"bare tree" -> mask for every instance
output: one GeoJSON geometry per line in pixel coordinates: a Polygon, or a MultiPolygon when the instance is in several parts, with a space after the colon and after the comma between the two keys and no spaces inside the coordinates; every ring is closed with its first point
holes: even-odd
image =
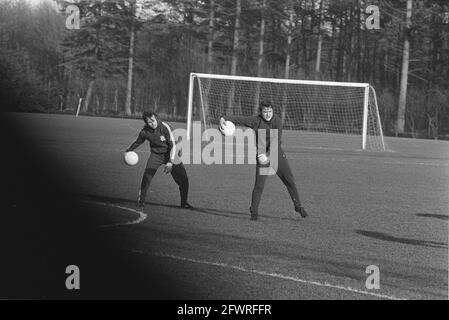
{"type": "MultiPolygon", "coordinates": [[[[286,55],[284,69],[284,79],[288,79],[290,75],[290,70],[291,50],[293,38],[293,34],[295,25],[294,16],[295,14],[293,6],[293,0],[290,0],[288,4],[288,24],[285,29],[287,34],[287,38],[286,55]]],[[[284,122],[286,113],[287,105],[287,93],[285,88],[284,88],[281,111],[281,116],[282,122],[284,122]]]]}
{"type": "MultiPolygon", "coordinates": [[[[133,70],[134,48],[135,31],[134,26],[134,20],[132,17],[131,22],[130,38],[129,57],[128,71],[127,88],[126,96],[125,111],[126,115],[130,116],[132,113],[131,108],[132,96],[132,92],[133,70]]],[[[135,4],[135,0],[132,4],[132,13],[134,16],[135,4]]]]}
{"type": "MultiPolygon", "coordinates": [[[[240,27],[241,5],[241,0],[236,0],[236,12],[234,28],[233,47],[232,59],[231,64],[231,75],[236,75],[237,66],[239,49],[239,45],[240,37],[239,39],[240,27]]],[[[232,82],[231,92],[230,93],[228,101],[228,110],[230,111],[232,107],[234,100],[235,91],[234,82],[232,82]]]]}
{"type": "Polygon", "coordinates": [[[241,0],[236,0],[236,13],[234,30],[233,47],[233,51],[231,65],[231,75],[236,75],[237,63],[238,59],[239,45],[240,38],[239,40],[240,27],[241,5],[241,0]]]}
{"type": "Polygon", "coordinates": [[[320,1],[319,10],[318,29],[318,41],[316,58],[315,73],[315,78],[318,79],[319,77],[320,68],[321,64],[322,44],[322,30],[321,32],[322,27],[322,23],[323,1],[325,0],[318,0],[320,1]]]}
{"type": "Polygon", "coordinates": [[[405,118],[406,108],[406,101],[408,78],[409,61],[410,41],[409,39],[410,35],[411,24],[412,8],[412,0],[407,0],[406,23],[404,35],[404,41],[403,52],[402,67],[400,88],[400,92],[398,110],[396,130],[396,134],[400,134],[404,133],[405,118]]]}
{"type": "MultiPolygon", "coordinates": [[[[262,0],[261,15],[260,29],[259,38],[259,48],[257,66],[257,77],[261,77],[262,75],[263,67],[264,47],[265,25],[265,13],[267,4],[267,0],[262,0]]],[[[260,82],[257,82],[254,107],[254,113],[258,113],[257,112],[259,106],[260,92],[260,82]]]]}
{"type": "Polygon", "coordinates": [[[214,29],[215,9],[215,0],[211,0],[210,3],[209,24],[209,29],[208,50],[208,59],[207,57],[208,65],[208,73],[212,73],[213,55],[213,49],[214,33],[214,29]]]}

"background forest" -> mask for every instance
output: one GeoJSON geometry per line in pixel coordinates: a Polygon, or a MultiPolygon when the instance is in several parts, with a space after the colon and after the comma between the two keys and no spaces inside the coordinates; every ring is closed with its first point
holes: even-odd
{"type": "Polygon", "coordinates": [[[0,99],[3,111],[19,111],[75,113],[79,104],[82,114],[137,117],[144,109],[154,109],[167,120],[185,121],[187,102],[189,72],[195,72],[300,79],[358,82],[369,82],[376,89],[384,134],[437,139],[449,139],[449,2],[433,0],[370,1],[354,0],[141,0],[93,0],[67,1],[45,0],[38,1],[0,0],[0,99]],[[368,5],[378,5],[380,16],[380,29],[367,29],[366,21],[370,14],[365,11],[368,5]],[[67,28],[67,9],[72,2],[80,9],[80,29],[67,28]],[[409,69],[404,75],[404,61],[409,69]]]}

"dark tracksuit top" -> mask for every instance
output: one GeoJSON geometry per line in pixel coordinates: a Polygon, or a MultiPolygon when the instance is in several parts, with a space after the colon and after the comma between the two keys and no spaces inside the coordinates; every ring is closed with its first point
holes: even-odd
{"type": "Polygon", "coordinates": [[[274,114],[271,120],[267,121],[260,116],[224,116],[223,119],[233,122],[237,126],[245,126],[251,128],[255,130],[256,136],[256,146],[262,147],[262,150],[258,150],[258,154],[261,153],[270,153],[270,148],[272,141],[270,134],[270,129],[278,129],[278,147],[280,152],[282,152],[281,148],[282,130],[283,128],[281,119],[276,115],[274,114]],[[266,130],[266,140],[259,143],[259,138],[257,132],[259,130],[266,130]]]}
{"type": "MultiPolygon", "coordinates": [[[[126,151],[132,151],[142,144],[146,141],[149,142],[151,154],[147,162],[145,172],[142,179],[139,195],[139,201],[144,201],[151,181],[157,170],[160,166],[174,161],[176,153],[176,146],[171,129],[168,124],[157,119],[158,126],[154,129],[147,125],[141,130],[137,138],[126,151]]],[[[175,182],[178,184],[181,197],[181,206],[187,202],[188,190],[188,179],[186,171],[182,163],[177,164],[173,164],[171,174],[175,182]]]]}
{"type": "MultiPolygon", "coordinates": [[[[277,142],[270,138],[270,129],[278,129],[278,167],[276,172],[279,177],[287,188],[288,191],[295,207],[296,208],[301,206],[299,196],[294,177],[292,173],[288,162],[286,156],[281,147],[282,131],[283,127],[281,119],[275,113],[270,121],[263,119],[261,115],[255,116],[222,116],[227,121],[231,121],[237,126],[245,126],[255,130],[256,136],[256,143],[258,147],[258,154],[266,152],[269,155],[272,144],[277,142]],[[266,140],[259,143],[258,130],[266,130],[266,140]],[[263,150],[259,150],[259,146],[263,150]]],[[[261,174],[261,165],[257,164],[255,185],[252,193],[251,210],[252,214],[257,215],[259,205],[267,176],[261,174]]]]}
{"type": "Polygon", "coordinates": [[[147,140],[149,141],[150,149],[152,154],[169,154],[169,160],[173,162],[176,151],[176,146],[174,142],[174,138],[170,128],[167,123],[157,120],[158,126],[154,129],[147,125],[141,130],[138,137],[135,141],[126,151],[133,151],[139,146],[147,140]]]}

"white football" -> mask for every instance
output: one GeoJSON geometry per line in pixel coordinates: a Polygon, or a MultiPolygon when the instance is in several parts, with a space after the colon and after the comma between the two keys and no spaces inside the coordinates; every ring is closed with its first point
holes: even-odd
{"type": "Polygon", "coordinates": [[[257,154],[257,159],[259,163],[259,164],[264,165],[268,164],[269,160],[269,159],[266,154],[259,154],[258,156],[257,154]]]}
{"type": "Polygon", "coordinates": [[[220,132],[221,131],[223,135],[228,136],[232,136],[235,132],[235,126],[233,122],[229,121],[225,121],[225,125],[224,128],[220,128],[220,132]]]}
{"type": "Polygon", "coordinates": [[[133,166],[137,164],[139,160],[138,154],[132,151],[128,151],[130,152],[126,152],[124,156],[124,160],[127,165],[133,166]]]}

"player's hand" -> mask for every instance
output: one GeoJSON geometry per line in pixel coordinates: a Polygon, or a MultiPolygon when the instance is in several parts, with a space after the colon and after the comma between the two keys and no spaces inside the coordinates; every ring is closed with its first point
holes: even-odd
{"type": "Polygon", "coordinates": [[[269,161],[269,156],[266,154],[262,153],[257,155],[257,160],[260,165],[268,165],[270,160],[269,161]]]}
{"type": "Polygon", "coordinates": [[[225,120],[222,116],[220,119],[220,122],[219,127],[221,131],[223,131],[226,125],[225,124],[225,120]]]}
{"type": "Polygon", "coordinates": [[[174,165],[170,162],[169,162],[165,165],[164,169],[164,173],[166,174],[171,173],[173,166],[174,165]]]}

